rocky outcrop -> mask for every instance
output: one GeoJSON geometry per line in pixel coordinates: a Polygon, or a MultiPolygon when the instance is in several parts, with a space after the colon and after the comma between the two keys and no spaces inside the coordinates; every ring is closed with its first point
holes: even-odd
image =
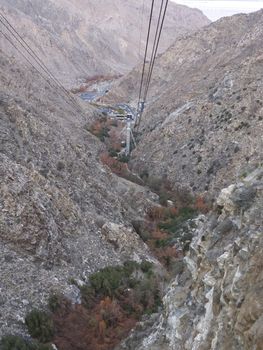
{"type": "MultiPolygon", "coordinates": [[[[150,5],[146,1],[144,8],[140,0],[133,1],[111,0],[90,0],[86,1],[78,0],[71,1],[67,0],[50,0],[46,1],[38,0],[31,1],[25,0],[1,0],[1,6],[10,21],[23,37],[38,54],[53,73],[57,77],[70,87],[75,83],[77,78],[81,80],[99,75],[114,76],[129,72],[142,58],[146,37],[150,5]],[[141,19],[142,13],[145,18],[141,19]],[[140,45],[140,36],[142,40],[140,45]]],[[[162,40],[161,48],[162,52],[169,47],[177,37],[183,34],[194,31],[210,22],[198,9],[192,9],[171,2],[166,20],[165,33],[162,40]]],[[[6,50],[13,52],[13,48],[1,37],[1,43],[6,50]]],[[[156,27],[158,16],[157,9],[161,0],[156,2],[156,13],[154,13],[154,24],[156,27]]]]}
{"type": "Polygon", "coordinates": [[[263,184],[263,171],[260,167],[241,182],[224,189],[220,194],[213,212],[207,216],[198,217],[196,231],[188,253],[184,259],[184,270],[172,281],[164,298],[164,310],[152,327],[145,330],[143,322],[139,325],[140,330],[136,332],[117,349],[158,350],[202,350],[221,350],[236,349],[249,350],[253,349],[261,350],[263,342],[263,321],[262,268],[263,218],[262,214],[263,204],[262,196],[263,184]]]}

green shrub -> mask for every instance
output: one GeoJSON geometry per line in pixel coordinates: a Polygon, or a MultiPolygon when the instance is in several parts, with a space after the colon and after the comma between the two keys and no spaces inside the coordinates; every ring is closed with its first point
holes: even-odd
{"type": "Polygon", "coordinates": [[[31,344],[32,348],[32,350],[53,350],[53,347],[51,345],[39,344],[31,344]]]}
{"type": "Polygon", "coordinates": [[[10,335],[7,335],[2,338],[0,342],[0,349],[3,350],[52,350],[52,348],[50,345],[46,345],[35,343],[30,343],[23,339],[22,337],[10,335]]]}
{"type": "Polygon", "coordinates": [[[148,261],[143,261],[140,266],[140,267],[142,271],[142,272],[147,273],[148,273],[152,272],[153,264],[148,261]]]}
{"type": "Polygon", "coordinates": [[[118,151],[114,149],[111,148],[111,150],[110,148],[108,152],[110,157],[114,157],[113,158],[118,156],[118,151]]]}
{"type": "Polygon", "coordinates": [[[156,278],[152,277],[144,278],[135,288],[135,293],[137,302],[141,304],[143,306],[144,310],[145,313],[149,314],[153,313],[157,311],[159,306],[162,304],[161,299],[160,292],[156,278]]]}
{"type": "Polygon", "coordinates": [[[164,192],[161,192],[159,196],[159,201],[160,205],[165,206],[167,206],[167,201],[169,200],[169,196],[168,193],[164,192]]]}
{"type": "Polygon", "coordinates": [[[31,348],[27,342],[22,338],[17,336],[7,335],[1,339],[0,345],[0,349],[3,350],[31,350],[31,348]]]}
{"type": "Polygon", "coordinates": [[[96,297],[94,289],[90,286],[86,285],[84,285],[80,287],[80,290],[82,302],[85,307],[89,309],[93,307],[94,303],[95,303],[96,297]]]}
{"type": "Polygon", "coordinates": [[[159,239],[155,241],[155,247],[158,248],[163,248],[167,246],[168,246],[171,240],[171,238],[168,238],[164,239],[159,239]]]}
{"type": "Polygon", "coordinates": [[[143,170],[140,174],[140,178],[141,176],[142,180],[147,181],[148,177],[149,179],[149,174],[147,170],[143,170]]]}
{"type": "Polygon", "coordinates": [[[136,263],[138,262],[132,261],[126,261],[123,266],[126,276],[126,277],[130,277],[134,271],[140,268],[140,264],[136,263]]]}
{"type": "Polygon", "coordinates": [[[99,131],[99,132],[94,135],[96,136],[103,142],[106,140],[104,139],[109,137],[109,131],[110,129],[106,126],[104,127],[102,127],[99,131]]]}
{"type": "Polygon", "coordinates": [[[172,216],[164,222],[162,222],[158,225],[160,229],[167,231],[171,233],[176,233],[182,226],[186,221],[191,219],[196,215],[196,211],[194,209],[190,208],[181,208],[178,215],[174,215],[172,216]]]}
{"type": "Polygon", "coordinates": [[[45,312],[37,310],[33,310],[27,315],[25,320],[28,330],[29,334],[34,338],[35,338],[41,342],[44,343],[51,341],[54,335],[54,327],[53,322],[50,316],[45,312]]]}
{"type": "Polygon", "coordinates": [[[123,154],[117,159],[121,162],[124,163],[128,163],[130,159],[131,158],[127,155],[123,154]]]}
{"type": "Polygon", "coordinates": [[[61,296],[57,294],[54,293],[50,295],[48,302],[49,309],[53,312],[55,312],[60,308],[61,304],[61,302],[62,296],[61,296]]]}
{"type": "Polygon", "coordinates": [[[121,266],[107,267],[97,272],[90,276],[90,283],[96,294],[103,296],[109,296],[111,297],[115,295],[117,290],[125,283],[130,276],[134,270],[134,265],[131,263],[126,263],[126,266],[121,266]]]}
{"type": "MultiPolygon", "coordinates": [[[[90,285],[81,287],[82,300],[86,307],[90,308],[94,306],[94,303],[98,298],[113,297],[117,299],[129,288],[133,289],[141,295],[143,287],[146,281],[154,279],[152,270],[153,266],[149,261],[144,261],[140,264],[136,262],[132,261],[128,261],[122,266],[107,267],[97,272],[90,276],[90,285]],[[136,271],[140,271],[139,278],[133,273],[136,271]]],[[[128,309],[130,310],[130,306],[127,306],[128,309]]]]}

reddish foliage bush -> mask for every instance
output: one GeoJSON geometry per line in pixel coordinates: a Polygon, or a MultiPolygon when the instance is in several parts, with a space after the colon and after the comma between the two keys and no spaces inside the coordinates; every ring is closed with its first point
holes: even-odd
{"type": "Polygon", "coordinates": [[[168,208],[162,207],[152,207],[148,209],[147,215],[150,220],[156,221],[160,221],[164,219],[166,215],[167,209],[168,208]]]}
{"type": "Polygon", "coordinates": [[[56,330],[56,335],[53,341],[59,349],[64,350],[108,350],[112,349],[125,337],[134,326],[137,320],[133,317],[127,317],[127,315],[118,303],[107,297],[103,300],[97,302],[93,309],[89,310],[80,305],[73,306],[68,303],[64,304],[54,313],[53,318],[56,330]]]}
{"type": "Polygon", "coordinates": [[[147,213],[148,219],[158,223],[172,216],[174,216],[178,215],[179,211],[178,208],[174,207],[169,208],[165,207],[152,207],[150,208],[149,208],[147,213]]]}
{"type": "Polygon", "coordinates": [[[162,231],[158,229],[157,229],[151,233],[151,238],[154,240],[166,239],[168,236],[167,232],[162,231]]]}
{"type": "Polygon", "coordinates": [[[156,254],[159,259],[160,260],[167,265],[167,258],[176,258],[180,257],[181,254],[179,253],[175,247],[167,246],[169,247],[167,247],[156,249],[156,254]]]}
{"type": "Polygon", "coordinates": [[[111,136],[110,139],[109,148],[112,149],[117,150],[115,151],[120,152],[122,147],[121,146],[121,142],[116,141],[116,136],[115,138],[114,133],[111,132],[110,135],[111,136]]]}
{"type": "Polygon", "coordinates": [[[171,215],[174,216],[178,215],[179,213],[179,211],[177,207],[173,207],[169,209],[171,215]]]}
{"type": "Polygon", "coordinates": [[[210,211],[211,209],[207,202],[206,202],[205,198],[201,196],[197,196],[195,201],[194,208],[198,211],[202,213],[206,213],[210,211]]]}
{"type": "Polygon", "coordinates": [[[85,85],[81,85],[80,87],[72,89],[71,92],[74,94],[82,93],[86,92],[87,88],[87,86],[85,85]]]}
{"type": "Polygon", "coordinates": [[[112,171],[114,173],[119,176],[124,177],[128,174],[127,164],[120,162],[116,159],[108,155],[108,153],[103,153],[100,158],[103,164],[107,165],[112,171]]]}
{"type": "MultiPolygon", "coordinates": [[[[147,239],[145,240],[159,261],[165,266],[169,268],[172,262],[181,257],[182,253],[177,251],[176,247],[174,246],[173,239],[176,235],[176,231],[184,221],[190,219],[192,215],[195,215],[199,212],[205,212],[209,210],[203,198],[199,197],[191,206],[185,208],[179,207],[173,207],[169,208],[165,207],[153,207],[148,210],[147,217],[147,222],[142,230],[140,231],[147,232],[147,239]]],[[[185,243],[182,239],[182,246],[184,247],[185,243]]],[[[180,236],[176,238],[180,240],[180,236]]]]}

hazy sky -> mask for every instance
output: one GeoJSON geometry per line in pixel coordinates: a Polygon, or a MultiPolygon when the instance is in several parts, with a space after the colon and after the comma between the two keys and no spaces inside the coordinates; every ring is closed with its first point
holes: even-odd
{"type": "Polygon", "coordinates": [[[203,11],[205,15],[209,18],[214,21],[221,17],[226,16],[230,16],[237,13],[247,13],[259,10],[259,9],[263,8],[263,0],[171,0],[177,3],[186,5],[192,7],[198,8],[203,11]]]}

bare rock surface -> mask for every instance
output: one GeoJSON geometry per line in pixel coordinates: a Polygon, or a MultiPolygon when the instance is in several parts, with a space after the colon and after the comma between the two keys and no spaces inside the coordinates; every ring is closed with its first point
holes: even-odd
{"type": "MultiPolygon", "coordinates": [[[[32,1],[24,0],[1,0],[1,7],[10,21],[29,44],[40,56],[52,72],[70,87],[75,83],[77,78],[82,79],[93,77],[97,75],[113,76],[129,72],[143,57],[143,49],[145,45],[148,22],[148,18],[150,11],[150,4],[146,1],[144,8],[141,0],[126,1],[120,0],[72,0],[36,0],[32,1]]],[[[199,10],[190,8],[170,2],[165,27],[165,36],[163,37],[161,50],[163,51],[169,47],[177,37],[183,34],[194,31],[211,22],[199,10]]],[[[153,22],[156,27],[157,23],[160,0],[155,2],[156,9],[153,22]]],[[[1,43],[9,49],[5,39],[1,37],[1,43]]]]}
{"type": "MultiPolygon", "coordinates": [[[[197,192],[208,191],[219,196],[212,212],[195,219],[194,237],[189,252],[182,258],[163,300],[163,311],[142,320],[118,350],[261,350],[263,339],[263,295],[262,256],[263,252],[262,151],[262,103],[263,11],[248,15],[240,15],[221,20],[190,36],[181,37],[158,60],[148,106],[143,120],[141,141],[133,153],[132,166],[139,173],[147,170],[150,176],[164,177],[173,183],[188,187],[197,192]]],[[[75,303],[80,303],[79,291],[72,283],[73,278],[81,284],[87,281],[90,274],[105,266],[119,264],[128,259],[154,261],[152,254],[133,229],[132,223],[142,220],[149,208],[157,203],[158,197],[148,189],[116,177],[100,161],[100,153],[106,148],[85,128],[94,111],[79,101],[81,108],[76,109],[53,87],[48,84],[10,48],[1,36],[0,59],[0,275],[0,337],[8,333],[26,335],[24,320],[26,313],[34,307],[44,307],[52,290],[62,292],[75,303]]],[[[84,1],[51,0],[31,2],[37,9],[30,7],[30,2],[2,0],[1,5],[36,50],[51,58],[48,64],[59,72],[59,76],[70,85],[78,76],[123,72],[133,65],[138,57],[126,48],[126,33],[133,32],[134,24],[127,20],[135,10],[135,15],[142,10],[134,3],[105,1],[89,2],[89,14],[83,12],[84,1]],[[116,28],[115,13],[123,17],[124,7],[126,26],[121,21],[116,28]],[[124,27],[121,43],[112,41],[120,31],[124,27]],[[122,65],[127,55],[132,57],[127,65],[122,65]],[[68,54],[61,53],[60,43],[68,54]]],[[[134,85],[138,80],[138,67],[128,77],[124,78],[109,97],[114,99],[128,97],[135,102],[134,85]]],[[[174,5],[173,9],[182,9],[181,27],[187,32],[190,22],[197,18],[195,29],[208,21],[197,10],[187,19],[188,8],[174,5]]],[[[168,21],[174,38],[174,17],[168,21]]]]}
{"type": "Polygon", "coordinates": [[[163,300],[164,304],[164,309],[157,319],[153,319],[153,325],[143,321],[130,337],[117,350],[201,350],[221,350],[236,349],[245,350],[262,350],[263,330],[262,318],[263,314],[262,276],[263,218],[262,212],[263,206],[263,172],[262,168],[255,171],[242,182],[232,185],[221,192],[217,202],[221,212],[199,217],[194,237],[190,247],[190,251],[184,259],[184,269],[171,283],[163,300]],[[245,208],[241,208],[235,197],[246,196],[249,190],[253,195],[245,208]],[[226,231],[218,228],[225,222],[232,222],[226,231]]]}
{"type": "Polygon", "coordinates": [[[58,91],[43,81],[33,69],[27,69],[14,57],[9,57],[1,51],[0,60],[0,77],[1,81],[0,102],[0,246],[1,263],[0,268],[0,336],[9,333],[25,333],[24,314],[35,307],[44,307],[52,290],[63,292],[75,302],[79,302],[79,296],[75,286],[70,284],[70,280],[75,279],[85,282],[90,274],[105,266],[118,264],[129,259],[153,259],[149,250],[139,238],[131,224],[132,220],[143,218],[148,208],[156,202],[157,197],[147,189],[124,180],[119,179],[103,166],[98,157],[103,148],[103,144],[86,130],[87,123],[93,112],[90,108],[83,107],[82,111],[76,111],[58,91]],[[112,239],[107,240],[102,233],[102,225],[112,225],[120,229],[115,232],[124,249],[118,249],[112,239]]]}

